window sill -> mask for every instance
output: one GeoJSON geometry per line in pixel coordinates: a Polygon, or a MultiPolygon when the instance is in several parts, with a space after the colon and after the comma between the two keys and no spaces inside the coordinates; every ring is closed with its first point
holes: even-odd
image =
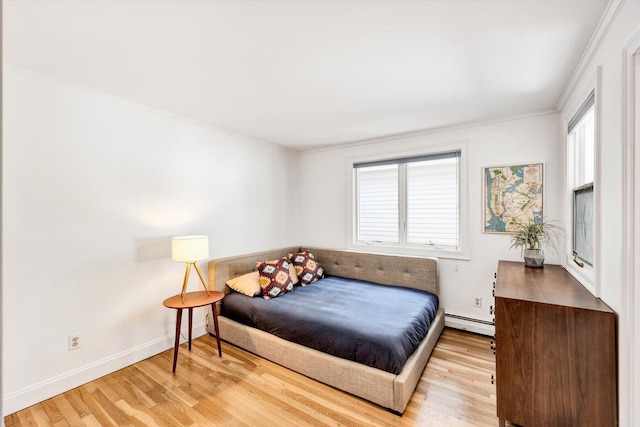
{"type": "Polygon", "coordinates": [[[464,251],[457,251],[443,250],[415,247],[403,247],[391,245],[377,244],[351,243],[349,246],[349,250],[360,252],[365,252],[395,255],[404,255],[430,257],[436,257],[442,259],[471,260],[470,255],[464,251]]]}
{"type": "Polygon", "coordinates": [[[596,292],[593,268],[585,265],[585,267],[581,268],[576,265],[570,257],[565,266],[566,271],[570,274],[577,280],[592,294],[596,297],[599,297],[596,292]]]}

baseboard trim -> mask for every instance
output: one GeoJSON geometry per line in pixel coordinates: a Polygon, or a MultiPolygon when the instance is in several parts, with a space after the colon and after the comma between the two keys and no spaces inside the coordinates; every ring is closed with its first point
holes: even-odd
{"type": "Polygon", "coordinates": [[[493,323],[488,321],[447,313],[445,315],[445,326],[452,328],[476,333],[488,336],[494,336],[495,332],[495,328],[493,323]]]}
{"type": "MultiPolygon", "coordinates": [[[[43,401],[128,366],[172,348],[174,344],[175,334],[170,334],[83,366],[79,368],[69,371],[3,396],[3,403],[2,408],[4,412],[3,417],[43,401]]],[[[205,322],[193,325],[192,335],[194,339],[207,333],[205,322]]],[[[181,343],[187,341],[181,339],[181,343]]]]}

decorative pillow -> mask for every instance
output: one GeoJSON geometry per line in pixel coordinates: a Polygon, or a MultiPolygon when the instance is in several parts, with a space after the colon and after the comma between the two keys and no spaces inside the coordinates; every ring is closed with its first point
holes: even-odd
{"type": "Polygon", "coordinates": [[[256,265],[259,275],[260,284],[262,291],[262,295],[264,299],[269,299],[277,297],[293,290],[293,283],[290,276],[289,267],[289,260],[284,256],[282,259],[269,261],[257,262],[256,265]]]}
{"type": "Polygon", "coordinates": [[[248,296],[253,297],[261,294],[262,290],[260,284],[259,273],[256,271],[249,273],[229,279],[226,283],[229,287],[235,291],[248,296]]]}
{"type": "Polygon", "coordinates": [[[297,274],[303,287],[308,285],[324,277],[324,271],[320,265],[317,262],[314,255],[310,251],[306,250],[296,254],[289,254],[289,257],[294,265],[297,274]]]}
{"type": "Polygon", "coordinates": [[[295,285],[299,283],[299,278],[296,271],[294,264],[289,260],[288,259],[289,265],[289,272],[293,285],[295,285]]]}

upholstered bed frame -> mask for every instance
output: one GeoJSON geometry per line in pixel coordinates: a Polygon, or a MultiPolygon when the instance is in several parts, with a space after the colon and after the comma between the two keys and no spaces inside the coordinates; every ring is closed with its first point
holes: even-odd
{"type": "MultiPolygon", "coordinates": [[[[249,327],[224,317],[218,317],[221,339],[304,375],[378,404],[397,413],[403,412],[420,378],[432,351],[444,327],[444,313],[441,307],[427,335],[398,375],[340,358],[284,340],[255,328],[249,327]]],[[[303,248],[310,250],[328,275],[357,279],[424,290],[438,295],[438,269],[437,259],[373,254],[313,248],[303,248]]],[[[227,293],[232,291],[224,284],[228,279],[255,270],[255,262],[278,258],[299,251],[301,247],[291,247],[210,261],[208,265],[209,288],[227,293]]],[[[215,333],[212,327],[208,325],[210,335],[215,333]]]]}

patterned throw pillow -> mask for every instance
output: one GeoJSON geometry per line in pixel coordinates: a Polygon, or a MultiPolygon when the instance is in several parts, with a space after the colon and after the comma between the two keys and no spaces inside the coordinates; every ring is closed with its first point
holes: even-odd
{"type": "Polygon", "coordinates": [[[290,258],[288,258],[289,266],[289,271],[290,275],[293,285],[295,285],[299,283],[299,279],[296,272],[295,267],[291,261],[290,262],[290,258]]]}
{"type": "Polygon", "coordinates": [[[288,258],[284,257],[278,260],[258,262],[256,264],[260,279],[260,285],[262,289],[262,295],[264,299],[269,299],[277,297],[293,290],[293,283],[290,276],[289,267],[289,263],[288,258]]]}
{"type": "Polygon", "coordinates": [[[289,254],[289,257],[294,265],[302,286],[308,285],[324,277],[324,271],[320,265],[317,262],[314,255],[310,251],[306,250],[296,254],[289,254]]]}

